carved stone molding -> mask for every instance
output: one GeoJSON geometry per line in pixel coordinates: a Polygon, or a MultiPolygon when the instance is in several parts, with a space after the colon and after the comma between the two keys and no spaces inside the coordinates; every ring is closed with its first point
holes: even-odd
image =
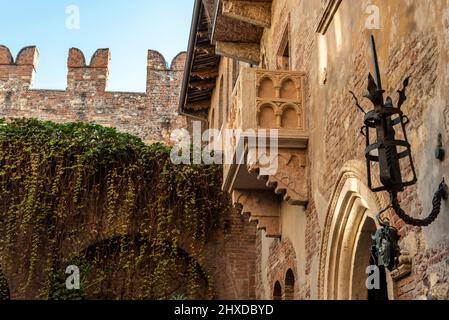
{"type": "Polygon", "coordinates": [[[371,193],[368,188],[362,181],[366,181],[366,174],[363,161],[352,160],[345,164],[340,172],[329,203],[322,233],[321,245],[320,247],[318,285],[318,295],[320,299],[325,299],[327,295],[326,278],[329,271],[327,268],[329,267],[328,262],[333,253],[329,251],[333,245],[332,240],[334,236],[331,231],[333,222],[339,215],[338,208],[339,202],[347,196],[343,191],[348,181],[357,181],[359,186],[359,192],[360,190],[367,201],[369,197],[373,203],[373,208],[375,212],[387,206],[387,199],[378,197],[378,195],[371,193]]]}
{"type": "Polygon", "coordinates": [[[411,274],[412,268],[412,258],[408,252],[404,251],[400,253],[402,254],[399,258],[399,264],[397,268],[391,272],[391,276],[393,280],[397,281],[411,274]]]}
{"type": "Polygon", "coordinates": [[[250,173],[257,172],[258,174],[258,179],[266,181],[267,188],[274,188],[276,194],[282,194],[285,201],[292,205],[307,205],[308,201],[308,187],[307,149],[290,150],[279,150],[278,154],[274,157],[272,159],[271,165],[277,165],[276,173],[267,175],[262,173],[262,167],[259,162],[251,163],[248,164],[248,169],[250,173]]]}
{"type": "Polygon", "coordinates": [[[258,70],[257,70],[256,73],[256,96],[257,124],[257,128],[274,128],[290,130],[294,130],[298,133],[305,133],[307,129],[306,113],[304,108],[305,104],[303,91],[304,89],[305,74],[298,72],[258,70]],[[272,110],[267,113],[267,109],[272,110]],[[291,111],[297,115],[294,116],[291,111]]]}
{"type": "Polygon", "coordinates": [[[257,228],[260,230],[265,230],[267,237],[279,238],[281,236],[280,215],[280,205],[277,197],[268,191],[262,191],[234,190],[232,193],[232,200],[235,207],[241,206],[241,214],[250,214],[250,221],[257,221],[257,228]]]}

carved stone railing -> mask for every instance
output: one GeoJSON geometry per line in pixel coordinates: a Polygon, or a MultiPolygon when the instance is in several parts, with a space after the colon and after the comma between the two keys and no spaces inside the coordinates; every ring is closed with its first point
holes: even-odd
{"type": "Polygon", "coordinates": [[[293,135],[302,135],[306,133],[306,117],[304,109],[304,74],[299,72],[289,71],[271,71],[259,69],[247,68],[242,68],[240,74],[239,78],[234,90],[232,106],[228,120],[228,128],[251,129],[279,129],[281,133],[293,135]]]}
{"type": "Polygon", "coordinates": [[[253,214],[251,219],[259,221],[259,228],[267,230],[267,235],[272,236],[279,235],[279,212],[270,207],[276,203],[280,206],[279,195],[286,201],[293,205],[306,205],[308,201],[308,175],[307,152],[308,137],[307,120],[304,99],[304,88],[305,76],[302,72],[286,71],[272,71],[250,68],[242,68],[233,93],[232,104],[225,127],[230,132],[240,132],[228,139],[228,144],[224,143],[224,153],[225,157],[223,189],[233,194],[234,202],[243,205],[243,212],[253,214]],[[261,148],[259,139],[262,133],[267,136],[267,147],[261,148]],[[265,197],[267,192],[274,195],[275,199],[265,197]],[[261,163],[260,158],[269,159],[269,163],[261,163]],[[277,144],[276,148],[271,148],[274,140],[277,144]],[[264,170],[268,166],[271,170],[264,170]],[[267,200],[271,205],[266,205],[267,200]],[[254,158],[254,154],[260,156],[254,158]]]}

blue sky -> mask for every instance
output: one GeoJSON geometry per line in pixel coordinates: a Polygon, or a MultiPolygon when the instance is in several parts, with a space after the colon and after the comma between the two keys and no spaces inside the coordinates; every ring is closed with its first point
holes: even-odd
{"type": "Polygon", "coordinates": [[[169,63],[178,52],[186,50],[190,28],[194,0],[37,0],[1,0],[0,21],[0,43],[10,48],[14,57],[23,46],[36,45],[40,53],[34,88],[55,89],[66,89],[66,62],[69,48],[76,47],[84,51],[87,63],[97,48],[110,48],[111,60],[108,90],[117,91],[145,91],[147,49],[153,49],[162,53],[169,63]],[[72,5],[79,7],[79,29],[67,28],[65,22],[75,22],[73,11],[66,13],[67,7],[72,5]]]}

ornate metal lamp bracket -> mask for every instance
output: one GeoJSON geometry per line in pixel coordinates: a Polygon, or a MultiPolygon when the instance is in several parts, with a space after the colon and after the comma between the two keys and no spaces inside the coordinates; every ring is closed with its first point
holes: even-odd
{"type": "Polygon", "coordinates": [[[385,92],[382,88],[381,80],[374,37],[371,35],[371,40],[374,70],[374,78],[370,73],[368,77],[368,92],[364,97],[369,99],[375,108],[367,112],[361,107],[355,94],[350,91],[359,110],[364,113],[364,125],[361,130],[366,140],[365,158],[367,163],[368,185],[373,192],[387,191],[390,195],[390,205],[379,214],[378,218],[382,226],[391,228],[388,223],[384,223],[381,214],[391,208],[407,224],[415,226],[428,226],[438,217],[441,207],[441,199],[448,199],[448,187],[444,180],[440,184],[433,198],[431,213],[425,219],[418,219],[410,216],[401,208],[398,198],[398,193],[403,191],[405,187],[416,184],[417,178],[411,153],[411,147],[407,138],[406,127],[410,120],[402,111],[401,107],[407,99],[406,90],[409,84],[409,77],[405,78],[402,89],[397,91],[398,97],[397,105],[395,106],[391,97],[384,98],[385,92]],[[373,187],[371,174],[373,162],[378,164],[379,169],[381,186],[373,187]],[[409,180],[402,176],[400,161],[409,161],[412,176],[409,180]],[[370,139],[373,135],[372,130],[376,139],[374,144],[370,139]],[[402,138],[398,138],[397,134],[398,130],[402,133],[402,138]]]}

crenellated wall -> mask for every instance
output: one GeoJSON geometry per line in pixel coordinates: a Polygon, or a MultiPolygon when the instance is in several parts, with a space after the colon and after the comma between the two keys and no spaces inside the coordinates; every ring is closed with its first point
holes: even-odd
{"type": "Polygon", "coordinates": [[[15,60],[6,46],[0,46],[0,118],[14,118],[29,117],[63,123],[78,121],[95,123],[106,126],[116,127],[119,131],[129,133],[138,136],[147,142],[162,141],[169,142],[170,133],[173,129],[187,126],[185,117],[179,116],[177,108],[181,83],[185,60],[185,53],[178,54],[168,66],[164,57],[159,52],[148,50],[147,69],[147,89],[145,93],[114,92],[106,91],[109,71],[110,54],[109,49],[100,49],[95,52],[88,64],[82,51],[75,48],[70,49],[67,62],[67,90],[37,90],[31,89],[38,61],[38,51],[36,47],[27,47],[21,50],[15,60]]]}

